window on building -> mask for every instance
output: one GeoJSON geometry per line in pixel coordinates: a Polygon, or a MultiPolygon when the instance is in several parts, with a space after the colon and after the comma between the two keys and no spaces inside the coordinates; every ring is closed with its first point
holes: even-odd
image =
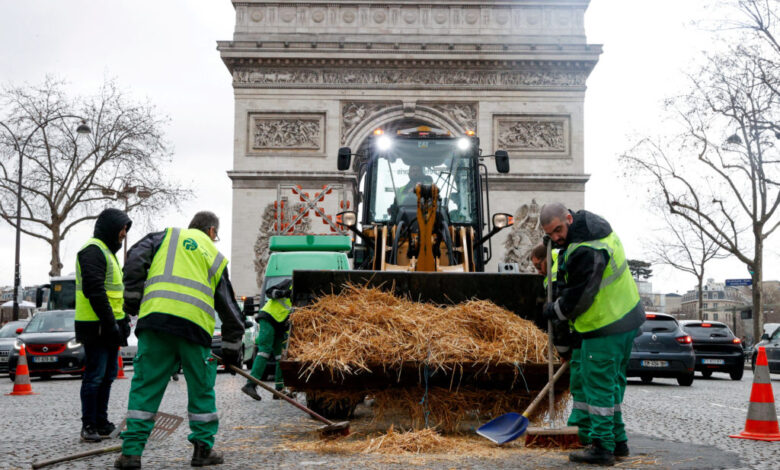
{"type": "Polygon", "coordinates": [[[706,320],[710,319],[708,318],[708,314],[706,313],[703,314],[703,319],[706,320]]]}
{"type": "Polygon", "coordinates": [[[706,309],[707,307],[708,309],[708,303],[703,303],[702,306],[702,308],[706,309]]]}
{"type": "Polygon", "coordinates": [[[723,292],[718,292],[718,299],[725,299],[725,293],[723,292]]]}
{"type": "Polygon", "coordinates": [[[714,313],[713,316],[713,320],[716,321],[718,320],[718,313],[714,313]]]}

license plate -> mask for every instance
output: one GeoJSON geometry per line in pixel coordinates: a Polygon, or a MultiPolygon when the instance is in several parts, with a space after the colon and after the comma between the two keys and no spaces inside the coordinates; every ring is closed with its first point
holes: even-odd
{"type": "Polygon", "coordinates": [[[9,358],[6,356],[0,356],[0,363],[4,363],[9,362],[9,358]]]}
{"type": "Polygon", "coordinates": [[[702,359],[702,364],[715,365],[723,365],[725,364],[725,360],[723,359],[702,359]]]}
{"type": "Polygon", "coordinates": [[[33,358],[33,362],[38,363],[52,363],[57,361],[57,356],[34,356],[33,358]]]}
{"type": "Polygon", "coordinates": [[[652,360],[643,360],[641,364],[645,367],[654,367],[658,368],[663,367],[668,367],[669,365],[668,361],[652,360]]]}

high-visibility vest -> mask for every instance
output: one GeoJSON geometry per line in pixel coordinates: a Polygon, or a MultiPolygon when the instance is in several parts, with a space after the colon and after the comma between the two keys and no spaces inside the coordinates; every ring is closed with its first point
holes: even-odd
{"type": "MultiPolygon", "coordinates": [[[[551,273],[552,281],[554,284],[557,280],[558,268],[558,259],[560,251],[559,249],[553,249],[551,257],[552,257],[552,264],[551,273]]],[[[548,283],[548,277],[545,275],[543,283],[545,288],[547,287],[548,283]]]]}
{"type": "Polygon", "coordinates": [[[262,311],[270,315],[273,319],[279,323],[283,323],[287,318],[291,309],[291,298],[284,298],[280,300],[274,299],[268,299],[260,311],[262,311]]]}
{"type": "Polygon", "coordinates": [[[635,308],[640,301],[637,287],[630,272],[622,244],[614,231],[602,239],[569,244],[566,250],[561,268],[566,272],[566,281],[568,281],[566,266],[571,255],[580,247],[588,247],[598,250],[605,250],[609,256],[609,263],[604,270],[598,293],[597,293],[591,306],[582,314],[575,319],[574,324],[576,332],[585,333],[602,328],[621,319],[635,308]]]}
{"type": "MultiPolygon", "coordinates": [[[[90,238],[81,250],[91,245],[97,246],[106,258],[106,272],[104,284],[106,293],[115,318],[117,320],[122,320],[125,316],[123,309],[123,297],[124,291],[123,278],[123,274],[115,255],[108,248],[103,241],[96,238],[90,238]]],[[[76,300],[75,305],[76,309],[75,316],[75,321],[99,321],[99,318],[93,309],[89,301],[83,293],[83,286],[81,269],[77,256],[76,267],[76,300]]]]}
{"type": "Polygon", "coordinates": [[[182,318],[191,321],[205,330],[209,336],[213,336],[215,326],[216,312],[214,308],[214,294],[228,261],[217,249],[211,239],[202,230],[192,229],[169,228],[159,249],[154,257],[148,273],[140,308],[138,320],[152,313],[162,313],[182,318]]]}

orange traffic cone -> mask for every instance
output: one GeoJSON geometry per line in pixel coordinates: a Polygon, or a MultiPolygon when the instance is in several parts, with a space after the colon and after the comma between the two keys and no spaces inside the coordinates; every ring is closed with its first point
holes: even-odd
{"type": "Polygon", "coordinates": [[[123,362],[121,354],[121,347],[120,350],[118,354],[118,370],[117,374],[116,379],[127,379],[127,378],[124,373],[123,366],[123,362]]]}
{"type": "Polygon", "coordinates": [[[765,349],[762,345],[759,349],[755,367],[754,378],[750,399],[745,428],[741,433],[728,436],[734,438],[767,441],[780,441],[780,431],[777,418],[773,393],[765,349]]]}
{"type": "Polygon", "coordinates": [[[24,345],[22,345],[19,356],[15,373],[15,377],[14,386],[12,392],[5,395],[31,395],[36,394],[32,390],[26,357],[26,353],[24,345]]]}

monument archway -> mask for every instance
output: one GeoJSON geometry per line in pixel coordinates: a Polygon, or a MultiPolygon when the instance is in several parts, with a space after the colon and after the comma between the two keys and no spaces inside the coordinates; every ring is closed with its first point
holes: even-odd
{"type": "MultiPolygon", "coordinates": [[[[257,294],[253,249],[263,207],[274,200],[278,183],[317,187],[329,183],[341,183],[357,190],[356,173],[336,171],[337,148],[347,146],[356,151],[376,127],[422,123],[458,134],[475,130],[485,155],[502,148],[510,153],[510,173],[497,175],[489,161],[492,212],[517,213],[534,199],[539,205],[556,199],[575,209],[583,207],[586,176],[584,172],[583,113],[586,79],[597,62],[602,47],[587,43],[583,24],[589,0],[504,0],[473,2],[446,0],[419,4],[406,1],[370,1],[334,0],[327,3],[302,0],[250,0],[235,2],[236,24],[232,40],[218,41],[218,50],[232,78],[235,101],[235,141],[232,170],[228,174],[233,182],[231,277],[238,296],[257,294]]],[[[522,239],[505,230],[493,238],[494,256],[487,269],[496,270],[496,263],[523,250],[502,248],[506,240],[522,239]]]]}

